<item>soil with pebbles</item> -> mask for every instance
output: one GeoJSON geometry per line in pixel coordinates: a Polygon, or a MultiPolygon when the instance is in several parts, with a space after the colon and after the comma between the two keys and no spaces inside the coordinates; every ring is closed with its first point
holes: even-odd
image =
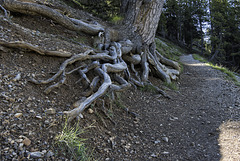
{"type": "MultiPolygon", "coordinates": [[[[191,55],[181,56],[181,60],[184,64],[184,69],[177,83],[179,90],[175,91],[164,87],[159,79],[150,76],[152,83],[165,90],[171,99],[157,95],[153,92],[132,88],[117,95],[116,103],[108,107],[110,101],[107,95],[105,99],[107,113],[102,111],[102,100],[83,112],[83,119],[79,120],[81,128],[92,126],[83,134],[82,138],[87,138],[86,145],[93,150],[93,155],[96,160],[167,160],[171,161],[176,160],[213,161],[217,160],[230,161],[240,160],[240,88],[233,83],[225,79],[225,74],[193,59],[191,55]],[[137,113],[136,117],[130,114],[132,112],[137,113]]],[[[62,112],[73,108],[72,104],[81,98],[85,87],[76,81],[80,79],[77,73],[68,76],[67,82],[60,88],[45,96],[43,92],[49,85],[36,85],[29,82],[29,77],[35,77],[41,79],[48,78],[57,71],[60,65],[65,59],[46,56],[41,56],[29,51],[17,49],[11,49],[0,46],[0,143],[0,160],[71,160],[71,156],[66,155],[55,144],[54,137],[61,132],[64,122],[62,112]]],[[[28,35],[13,27],[1,18],[0,27],[0,38],[10,41],[23,40],[50,48],[66,50],[73,52],[84,51],[75,40],[79,40],[77,33],[65,30],[60,26],[44,18],[38,21],[39,17],[32,17],[21,15],[14,15],[12,21],[27,29],[28,35]]],[[[91,45],[92,38],[82,34],[87,45],[91,45]]],[[[74,64],[69,67],[74,68],[79,64],[74,64]]]]}

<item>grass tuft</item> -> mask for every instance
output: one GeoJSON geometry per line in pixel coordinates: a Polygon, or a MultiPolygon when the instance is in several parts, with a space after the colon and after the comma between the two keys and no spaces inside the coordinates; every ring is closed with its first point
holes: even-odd
{"type": "Polygon", "coordinates": [[[123,20],[123,17],[115,15],[115,16],[112,17],[111,20],[112,23],[117,24],[123,20]]]}
{"type": "Polygon", "coordinates": [[[178,91],[179,89],[178,85],[174,82],[169,83],[165,82],[164,85],[169,88],[173,90],[178,91]]]}
{"type": "Polygon", "coordinates": [[[193,54],[193,58],[200,61],[201,62],[203,62],[210,66],[214,69],[215,69],[219,70],[227,75],[227,79],[231,80],[238,86],[240,86],[240,83],[237,79],[235,74],[233,73],[235,72],[230,71],[230,70],[222,66],[216,65],[210,62],[209,62],[204,58],[199,55],[195,54],[193,54]]]}
{"type": "Polygon", "coordinates": [[[86,129],[80,129],[80,127],[78,123],[73,126],[71,126],[69,125],[67,120],[66,119],[64,126],[64,127],[61,133],[55,137],[56,143],[59,148],[63,151],[62,155],[66,155],[66,157],[71,157],[71,159],[81,161],[89,161],[93,160],[92,157],[91,153],[89,153],[89,151],[86,147],[84,143],[85,140],[87,140],[79,137],[84,133],[86,129]]]}
{"type": "Polygon", "coordinates": [[[186,51],[172,43],[166,40],[162,41],[161,39],[157,38],[155,39],[156,47],[156,48],[160,54],[161,54],[165,57],[174,61],[178,61],[180,56],[184,54],[182,53],[186,53],[186,51]]]}
{"type": "Polygon", "coordinates": [[[157,93],[158,92],[156,88],[153,86],[148,84],[142,87],[139,87],[139,89],[146,92],[150,92],[157,93]]]}

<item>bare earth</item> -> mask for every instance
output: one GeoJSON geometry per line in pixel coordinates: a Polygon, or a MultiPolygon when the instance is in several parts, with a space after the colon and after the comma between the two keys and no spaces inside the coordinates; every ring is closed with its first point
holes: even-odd
{"type": "MultiPolygon", "coordinates": [[[[84,118],[80,120],[81,128],[93,125],[82,137],[87,138],[86,145],[93,149],[94,158],[98,160],[143,160],[184,161],[188,160],[195,161],[238,161],[240,157],[240,88],[225,79],[224,74],[193,59],[191,55],[181,56],[181,60],[184,64],[184,69],[178,82],[179,90],[175,91],[166,89],[158,78],[151,78],[153,84],[165,89],[171,100],[149,92],[133,88],[119,94],[119,104],[139,115],[135,118],[118,105],[114,105],[111,112],[112,120],[108,119],[101,111],[100,105],[90,106],[94,113],[89,113],[87,109],[83,114],[84,118]]],[[[70,156],[64,156],[64,152],[60,151],[54,143],[54,136],[61,132],[63,124],[62,111],[72,109],[72,104],[80,98],[83,87],[75,82],[79,79],[77,74],[70,75],[66,84],[47,95],[43,94],[44,89],[49,85],[35,85],[27,81],[34,73],[37,78],[49,78],[53,72],[57,71],[64,58],[40,56],[35,53],[23,50],[2,48],[0,47],[0,143],[0,160],[70,160],[70,156]],[[38,152],[41,157],[28,157],[31,152],[38,152]],[[57,112],[49,112],[50,108],[55,109],[57,112]],[[30,140],[30,144],[26,143],[26,137],[30,140]],[[14,80],[19,73],[20,79],[14,80]]],[[[70,49],[79,51],[76,44],[70,45],[68,39],[76,38],[76,33],[64,30],[55,23],[54,29],[50,29],[51,22],[43,19],[41,23],[29,17],[20,17],[20,19],[15,18],[14,21],[28,28],[37,30],[41,33],[45,32],[49,39],[43,43],[57,48],[57,44],[64,49],[70,49]],[[62,41],[61,33],[65,37],[62,41]],[[32,25],[29,20],[34,21],[32,25]]],[[[0,26],[0,38],[15,40],[28,38],[1,21],[0,26]]],[[[37,42],[42,36],[37,35],[35,30],[35,38],[29,38],[29,42],[37,42]]]]}

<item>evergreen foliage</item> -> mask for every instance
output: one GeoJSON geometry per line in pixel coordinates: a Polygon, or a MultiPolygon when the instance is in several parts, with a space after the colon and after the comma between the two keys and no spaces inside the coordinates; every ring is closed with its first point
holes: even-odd
{"type": "Polygon", "coordinates": [[[72,0],[73,2],[81,7],[91,13],[95,16],[99,17],[105,20],[111,20],[115,21],[116,17],[119,17],[116,15],[119,15],[120,11],[120,5],[121,1],[119,0],[72,0]]]}
{"type": "Polygon", "coordinates": [[[214,62],[236,69],[240,70],[240,0],[167,0],[159,23],[158,33],[162,36],[176,42],[183,46],[187,46],[190,50],[195,49],[202,55],[208,55],[209,59],[214,62]],[[204,42],[204,37],[207,37],[209,41],[208,42],[206,38],[204,42]],[[207,51],[210,51],[209,55],[207,51]]]}

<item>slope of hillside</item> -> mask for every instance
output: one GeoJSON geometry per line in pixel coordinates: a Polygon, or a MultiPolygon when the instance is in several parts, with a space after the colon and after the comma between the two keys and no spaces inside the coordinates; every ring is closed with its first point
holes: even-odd
{"type": "MultiPolygon", "coordinates": [[[[192,56],[182,56],[181,60],[185,66],[177,83],[178,90],[172,90],[166,87],[158,78],[150,77],[153,84],[164,90],[171,97],[167,98],[158,94],[150,87],[139,89],[132,87],[128,90],[118,94],[113,106],[102,107],[102,99],[83,112],[83,118],[78,121],[80,129],[89,128],[79,137],[87,139],[84,145],[89,148],[94,160],[170,160],[187,160],[216,161],[221,159],[227,161],[240,159],[239,138],[240,122],[240,88],[230,81],[224,79],[225,75],[221,72],[192,59],[192,56]]],[[[0,45],[0,143],[0,160],[81,160],[81,155],[74,159],[71,151],[67,151],[62,147],[56,145],[56,135],[61,134],[66,120],[62,112],[73,108],[73,104],[80,98],[84,90],[82,85],[76,86],[78,79],[77,74],[69,75],[68,81],[61,87],[47,95],[42,92],[49,85],[36,85],[29,82],[29,77],[47,78],[53,75],[65,59],[48,56],[41,56],[26,50],[7,48],[0,45]]],[[[90,44],[93,39],[83,34],[80,38],[76,33],[68,31],[44,18],[32,17],[21,15],[15,15],[12,21],[17,24],[24,27],[32,36],[24,35],[21,31],[9,25],[0,16],[0,39],[19,40],[24,39],[36,44],[75,51],[83,51],[84,48],[79,47],[78,43],[90,44]],[[55,25],[54,30],[48,26],[55,25]]],[[[159,52],[166,55],[175,60],[183,53],[166,42],[156,39],[159,52]]],[[[107,94],[104,98],[105,102],[112,102],[107,94]]]]}

